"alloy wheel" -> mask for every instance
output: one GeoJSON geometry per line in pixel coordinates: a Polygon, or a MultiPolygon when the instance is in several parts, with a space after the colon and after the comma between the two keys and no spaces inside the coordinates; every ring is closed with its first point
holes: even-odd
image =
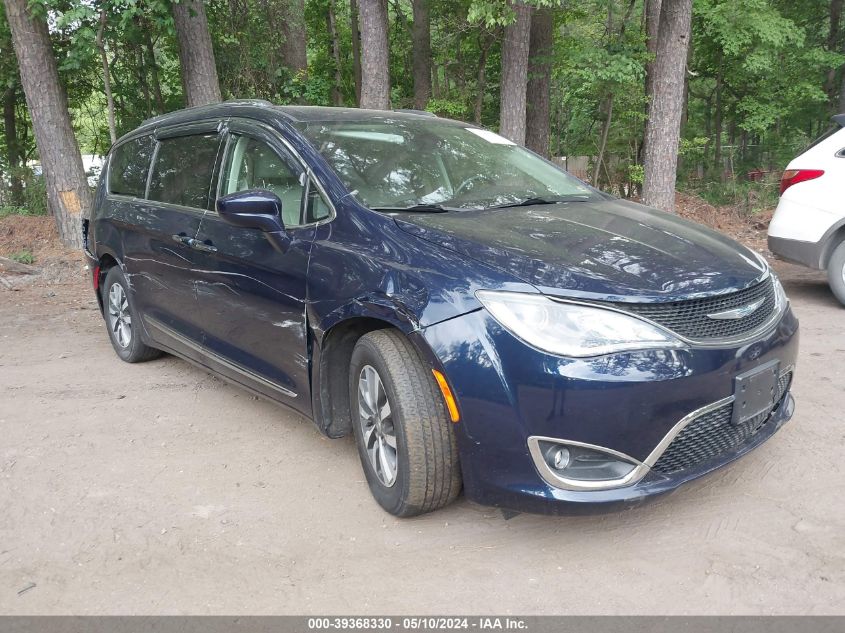
{"type": "Polygon", "coordinates": [[[359,420],[363,442],[372,467],[380,482],[387,487],[392,487],[396,480],[398,469],[398,458],[396,432],[390,403],[382,381],[376,369],[369,365],[364,365],[359,376],[358,389],[359,420]]]}
{"type": "Polygon", "coordinates": [[[108,295],[108,316],[109,326],[115,340],[121,348],[126,348],[130,346],[132,333],[131,322],[131,315],[129,309],[128,299],[124,290],[121,284],[116,283],[111,286],[108,295]]]}

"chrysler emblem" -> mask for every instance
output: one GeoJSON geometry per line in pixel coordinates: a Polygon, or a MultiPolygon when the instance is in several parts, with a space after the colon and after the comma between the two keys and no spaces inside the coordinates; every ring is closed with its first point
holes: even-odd
{"type": "Polygon", "coordinates": [[[761,298],[747,305],[737,308],[715,313],[707,314],[708,318],[716,320],[736,320],[744,318],[755,312],[764,302],[766,298],[761,298]]]}

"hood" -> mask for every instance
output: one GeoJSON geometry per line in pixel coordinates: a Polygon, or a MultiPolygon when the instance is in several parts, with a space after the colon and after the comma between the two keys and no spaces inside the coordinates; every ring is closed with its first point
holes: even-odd
{"type": "Polygon", "coordinates": [[[428,241],[509,273],[551,295],[621,302],[670,301],[731,292],[750,286],[763,277],[767,269],[759,256],[718,232],[669,214],[627,201],[606,200],[434,214],[428,213],[403,214],[395,219],[401,229],[428,241]]]}

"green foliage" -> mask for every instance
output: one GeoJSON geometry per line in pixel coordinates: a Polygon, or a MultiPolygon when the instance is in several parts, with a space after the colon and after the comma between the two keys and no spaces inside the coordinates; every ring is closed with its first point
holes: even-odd
{"type": "Polygon", "coordinates": [[[37,177],[33,176],[27,171],[23,179],[24,183],[23,194],[23,206],[26,215],[45,215],[49,214],[49,210],[47,206],[47,198],[45,181],[43,177],[37,177]]]}
{"type": "Polygon", "coordinates": [[[704,157],[710,139],[706,137],[694,137],[692,138],[682,138],[680,143],[679,156],[688,159],[700,159],[704,157]]]}
{"type": "Polygon", "coordinates": [[[445,98],[440,99],[433,99],[429,100],[426,110],[439,116],[449,118],[461,120],[468,118],[470,114],[468,104],[462,100],[456,100],[445,98]]]}
{"type": "MultiPolygon", "coordinates": [[[[828,73],[841,67],[845,59],[839,52],[841,43],[834,52],[827,49],[829,3],[812,0],[694,0],[693,43],[690,115],[685,131],[685,139],[709,137],[704,154],[695,158],[698,163],[711,164],[718,179],[726,171],[735,175],[756,168],[778,171],[827,123],[831,100],[825,89],[828,73]],[[715,157],[715,138],[721,135],[722,157],[715,157]],[[721,102],[722,130],[717,129],[716,105],[721,102]]],[[[837,88],[842,79],[836,74],[834,84],[837,88]]]]}
{"type": "Polygon", "coordinates": [[[752,214],[772,209],[777,205],[779,194],[779,181],[770,179],[766,181],[755,182],[732,180],[725,182],[711,181],[698,186],[683,186],[684,190],[699,196],[709,203],[715,206],[730,206],[736,208],[740,213],[752,214]]]}
{"type": "Polygon", "coordinates": [[[332,83],[329,77],[321,75],[300,73],[281,85],[281,102],[286,103],[304,103],[324,106],[331,105],[331,96],[332,83]]]}
{"type": "Polygon", "coordinates": [[[40,177],[34,177],[29,170],[20,170],[19,176],[23,179],[24,187],[23,187],[21,204],[17,205],[9,203],[4,205],[0,205],[0,217],[6,217],[12,215],[39,216],[48,214],[47,201],[44,179],[40,177]]]}
{"type": "MultiPolygon", "coordinates": [[[[680,180],[712,201],[750,206],[773,203],[773,185],[743,182],[753,169],[775,174],[827,125],[843,79],[845,20],[833,42],[829,42],[829,0],[694,0],[692,44],[687,76],[689,89],[680,149],[680,180]]],[[[643,0],[529,0],[532,6],[553,7],[554,25],[551,98],[552,153],[558,156],[598,156],[603,129],[609,119],[606,150],[598,185],[628,193],[642,183],[641,148],[646,120],[645,69],[649,59],[644,31],[643,0]]],[[[98,33],[104,11],[103,41],[111,79],[118,135],[135,128],[143,119],[184,106],[171,0],[29,0],[36,15],[46,17],[82,153],[104,153],[110,144],[98,33]]],[[[305,0],[308,72],[295,74],[284,66],[281,43],[288,0],[206,0],[206,8],[223,98],[264,98],[280,104],[356,105],[350,0],[305,0]],[[327,17],[334,11],[338,69],[327,17]]],[[[507,0],[430,0],[433,95],[425,109],[447,118],[474,120],[494,129],[498,128],[502,39],[515,14],[507,0]]],[[[393,108],[413,108],[412,0],[388,0],[391,94],[393,108]]],[[[5,18],[0,8],[0,91],[15,90],[17,140],[24,162],[38,158],[5,18]]],[[[11,212],[46,213],[43,183],[24,174],[27,186],[11,212]]],[[[9,183],[6,130],[0,122],[0,177],[9,183]]]]}
{"type": "MultiPolygon", "coordinates": [[[[471,0],[468,10],[467,18],[470,23],[480,23],[489,28],[500,26],[506,26],[514,22],[516,15],[509,2],[505,0],[471,0]]],[[[563,4],[562,0],[524,0],[524,3],[536,7],[561,7],[563,4]]]]}
{"type": "Polygon", "coordinates": [[[642,186],[644,179],[644,169],[643,165],[637,164],[632,164],[628,166],[628,177],[630,182],[637,185],[642,186]]]}
{"type": "Polygon", "coordinates": [[[10,254],[9,259],[19,263],[24,264],[30,265],[34,263],[35,259],[32,253],[29,251],[24,250],[10,254]]]}

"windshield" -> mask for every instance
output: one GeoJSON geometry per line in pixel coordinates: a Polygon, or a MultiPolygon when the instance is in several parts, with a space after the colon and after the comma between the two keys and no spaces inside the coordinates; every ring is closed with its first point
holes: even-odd
{"type": "Polygon", "coordinates": [[[428,119],[385,118],[374,121],[324,121],[301,124],[300,129],[328,161],[345,184],[361,203],[371,208],[398,209],[426,205],[463,209],[499,206],[534,200],[541,202],[599,199],[600,195],[585,184],[527,150],[492,132],[451,121],[428,119]]]}

